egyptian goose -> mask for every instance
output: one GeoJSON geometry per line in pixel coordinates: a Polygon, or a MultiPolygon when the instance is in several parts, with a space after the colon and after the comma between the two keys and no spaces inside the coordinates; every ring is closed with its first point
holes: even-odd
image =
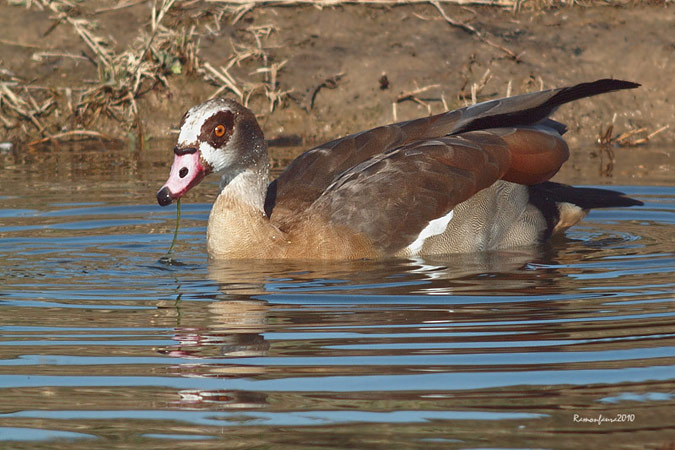
{"type": "Polygon", "coordinates": [[[307,151],[294,160],[277,179],[269,183],[269,158],[263,134],[252,112],[231,99],[212,99],[190,109],[183,117],[169,179],[156,195],[160,205],[165,206],[178,199],[210,173],[222,174],[221,188],[208,220],[207,243],[209,256],[219,259],[247,258],[342,259],[396,257],[494,250],[536,244],[580,221],[591,208],[639,205],[643,204],[616,191],[573,187],[548,181],[568,158],[569,148],[561,136],[567,127],[547,117],[559,106],[578,99],[607,92],[638,87],[637,83],[608,79],[490,101],[420,119],[383,126],[338,139],[307,151]]]}

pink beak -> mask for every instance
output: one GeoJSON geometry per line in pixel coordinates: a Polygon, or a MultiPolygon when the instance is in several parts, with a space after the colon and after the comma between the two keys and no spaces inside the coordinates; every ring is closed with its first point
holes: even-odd
{"type": "Polygon", "coordinates": [[[171,169],[169,177],[167,181],[157,194],[157,200],[160,206],[167,206],[174,200],[179,198],[196,185],[208,174],[207,168],[200,161],[200,152],[194,148],[182,149],[178,147],[174,149],[175,157],[171,169]]]}

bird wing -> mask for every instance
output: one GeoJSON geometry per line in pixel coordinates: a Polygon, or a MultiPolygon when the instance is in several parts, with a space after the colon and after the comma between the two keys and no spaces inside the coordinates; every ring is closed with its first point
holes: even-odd
{"type": "MultiPolygon", "coordinates": [[[[443,168],[431,169],[425,165],[431,163],[432,155],[418,157],[410,167],[405,168],[401,165],[410,163],[411,158],[402,158],[399,154],[404,147],[408,151],[437,148],[429,142],[442,143],[441,147],[461,146],[460,141],[448,138],[452,136],[460,137],[469,132],[499,128],[504,129],[541,125],[560,134],[565,131],[565,126],[547,117],[560,105],[577,99],[615,90],[633,88],[639,84],[619,80],[605,79],[573,86],[543,91],[490,101],[420,119],[383,126],[335,140],[307,151],[294,160],[277,179],[270,184],[265,204],[265,210],[279,225],[291,220],[305,210],[326,193],[327,189],[348,174],[354,175],[365,167],[381,161],[384,166],[396,161],[398,175],[423,179],[427,176],[413,171],[414,167],[432,172],[443,168]]],[[[516,166],[504,173],[509,181],[525,180],[525,184],[532,184],[533,178],[518,178],[516,166]]],[[[520,163],[528,164],[528,152],[520,152],[520,163]]],[[[511,131],[511,136],[521,139],[522,135],[511,131]]],[[[373,169],[365,171],[373,176],[373,169]]],[[[540,176],[544,181],[548,176],[540,176]]]]}

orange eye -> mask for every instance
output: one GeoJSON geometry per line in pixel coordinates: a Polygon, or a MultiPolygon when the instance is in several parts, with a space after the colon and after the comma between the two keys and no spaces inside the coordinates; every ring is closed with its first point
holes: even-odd
{"type": "Polygon", "coordinates": [[[214,128],[214,133],[216,137],[221,137],[225,135],[226,129],[224,125],[220,124],[214,128]]]}

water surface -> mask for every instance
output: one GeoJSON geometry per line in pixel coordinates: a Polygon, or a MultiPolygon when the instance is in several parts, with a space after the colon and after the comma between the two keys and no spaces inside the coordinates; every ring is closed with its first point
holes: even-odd
{"type": "Polygon", "coordinates": [[[205,226],[217,179],[191,192],[183,203],[183,219],[174,265],[158,262],[168,249],[175,220],[175,207],[158,208],[153,195],[168,175],[170,145],[142,152],[91,145],[25,150],[0,155],[0,446],[93,447],[310,448],[593,448],[609,442],[637,448],[673,445],[672,419],[675,402],[675,244],[675,191],[661,150],[633,149],[618,154],[611,174],[599,159],[571,162],[558,179],[588,185],[612,185],[645,202],[644,207],[595,211],[563,238],[542,249],[382,262],[208,262],[205,256],[205,226]],[[647,158],[647,168],[624,163],[623,158],[647,158]]]}

